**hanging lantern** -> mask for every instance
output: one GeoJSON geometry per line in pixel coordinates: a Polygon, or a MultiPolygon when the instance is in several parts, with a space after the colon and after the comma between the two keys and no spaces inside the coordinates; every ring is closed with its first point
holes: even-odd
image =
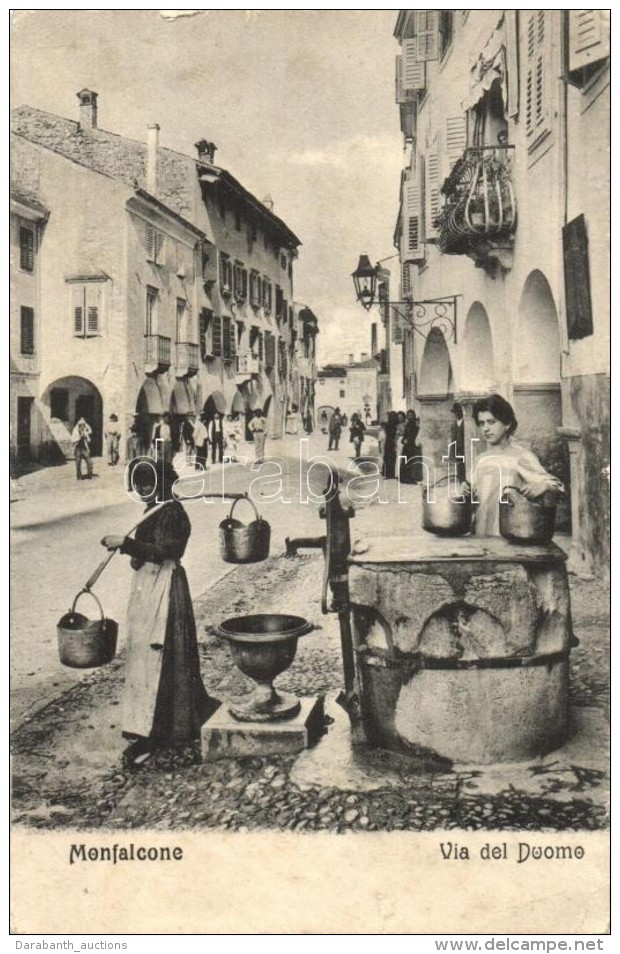
{"type": "Polygon", "coordinates": [[[352,273],[356,294],[358,300],[366,310],[370,309],[374,302],[376,287],[376,269],[371,265],[368,255],[362,254],[359,259],[357,269],[352,273]]]}

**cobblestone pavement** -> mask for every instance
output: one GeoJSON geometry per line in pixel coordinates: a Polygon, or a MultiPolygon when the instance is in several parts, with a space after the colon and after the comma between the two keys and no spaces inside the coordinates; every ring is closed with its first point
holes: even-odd
{"type": "MultiPolygon", "coordinates": [[[[350,775],[342,760],[326,768],[308,766],[308,752],[298,756],[225,760],[201,765],[198,748],[175,754],[165,753],[136,772],[121,768],[119,706],[123,667],[122,656],[104,670],[94,672],[20,726],[13,739],[15,824],[38,828],[169,829],[185,828],[245,831],[260,829],[343,832],[349,831],[461,829],[548,830],[601,829],[607,826],[606,742],[600,733],[609,703],[608,587],[597,581],[583,581],[570,576],[575,633],[581,642],[572,655],[571,710],[584,729],[585,743],[576,755],[569,746],[536,764],[499,772],[468,767],[460,771],[412,774],[405,761],[382,751],[362,752],[362,764],[350,775]]],[[[234,569],[222,587],[215,587],[195,602],[202,668],[208,690],[216,697],[239,689],[227,651],[214,634],[213,625],[228,616],[273,610],[298,612],[321,627],[300,641],[296,660],[277,682],[282,689],[305,695],[322,692],[332,698],[341,685],[341,667],[337,624],[332,616],[321,617],[319,602],[322,559],[317,553],[290,558],[274,557],[262,564],[234,569]]],[[[337,718],[312,752],[315,759],[344,739],[342,719],[337,718]]]]}

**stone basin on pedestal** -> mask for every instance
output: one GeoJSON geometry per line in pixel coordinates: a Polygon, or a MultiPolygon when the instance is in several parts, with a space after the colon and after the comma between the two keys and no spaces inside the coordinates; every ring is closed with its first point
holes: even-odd
{"type": "Polygon", "coordinates": [[[426,764],[433,760],[481,764],[527,760],[563,745],[568,727],[569,653],[573,641],[565,554],[556,546],[516,546],[499,537],[450,539],[410,535],[406,537],[378,537],[356,543],[349,559],[351,604],[357,677],[364,731],[370,744],[410,754],[426,764]]]}

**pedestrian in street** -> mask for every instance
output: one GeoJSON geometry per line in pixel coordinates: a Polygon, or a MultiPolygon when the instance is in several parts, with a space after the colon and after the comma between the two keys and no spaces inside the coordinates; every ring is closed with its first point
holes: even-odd
{"type": "Polygon", "coordinates": [[[212,463],[223,462],[224,444],[224,431],[223,414],[217,411],[210,423],[208,430],[209,440],[211,444],[212,463]]]}
{"type": "Polygon", "coordinates": [[[336,407],[329,421],[328,430],[329,435],[328,450],[339,450],[339,442],[341,434],[343,422],[339,407],[336,407]]]}
{"type": "Polygon", "coordinates": [[[456,471],[456,476],[459,481],[465,480],[466,475],[465,454],[464,416],[462,405],[456,402],[452,405],[451,412],[453,415],[453,421],[451,427],[451,439],[449,451],[449,458],[455,465],[451,472],[456,471]]]}
{"type": "Polygon", "coordinates": [[[171,463],[173,454],[173,445],[170,413],[165,412],[160,419],[160,422],[155,426],[153,434],[153,446],[155,459],[159,461],[162,460],[166,463],[171,463]]]}
{"type": "Polygon", "coordinates": [[[320,420],[321,430],[323,434],[327,434],[328,426],[328,417],[325,409],[323,409],[320,416],[320,420]]]}
{"type": "Polygon", "coordinates": [[[360,457],[362,445],[366,428],[363,421],[358,413],[353,413],[351,420],[350,435],[350,440],[354,445],[354,457],[356,460],[360,457]]]}
{"type": "Polygon", "coordinates": [[[312,415],[309,409],[304,417],[304,427],[305,433],[309,435],[313,433],[312,415]]]}
{"type": "MultiPolygon", "coordinates": [[[[504,486],[516,487],[526,498],[534,500],[548,494],[555,496],[564,492],[563,484],[553,475],[547,472],[533,452],[512,440],[512,435],[517,429],[518,424],[512,405],[498,394],[494,394],[475,403],[473,410],[474,419],[488,448],[477,459],[472,478],[474,498],[477,502],[473,534],[481,536],[499,536],[499,506],[504,486]]],[[[466,493],[472,488],[464,481],[463,489],[466,493]]]]}
{"type": "Polygon", "coordinates": [[[226,417],[225,432],[225,459],[231,462],[236,462],[238,457],[238,450],[239,430],[237,422],[237,415],[231,413],[226,417]]]}
{"type": "Polygon", "coordinates": [[[143,454],[142,440],[139,431],[139,425],[135,422],[130,425],[126,448],[126,456],[127,462],[130,462],[143,454]]]}
{"type": "Polygon", "coordinates": [[[132,767],[142,765],[157,749],[178,749],[198,739],[201,727],[218,703],[207,695],[201,676],[194,613],[186,575],[181,563],[191,531],[190,521],[181,503],[175,499],[172,488],[177,476],[171,465],[164,462],[155,467],[145,461],[138,461],[132,470],[131,485],[147,504],[145,516],[135,532],[135,538],[107,534],[100,542],[109,550],[118,550],[131,558],[131,566],[134,572],[127,614],[127,656],[122,719],[122,735],[131,743],[124,753],[125,762],[132,767]]]}
{"type": "Polygon", "coordinates": [[[208,466],[208,437],[207,428],[205,425],[205,417],[202,413],[194,426],[193,436],[195,452],[195,469],[198,471],[206,470],[208,466]]]}
{"type": "Polygon", "coordinates": [[[399,478],[402,483],[417,484],[422,478],[421,461],[417,459],[420,457],[420,449],[416,442],[419,431],[419,422],[414,410],[407,410],[402,440],[402,448],[401,455],[405,459],[401,461],[399,478]]]}
{"type": "Polygon", "coordinates": [[[383,475],[385,479],[394,479],[396,476],[396,462],[397,440],[398,417],[396,412],[391,411],[388,415],[388,419],[384,428],[385,433],[383,455],[383,475]]]}
{"type": "Polygon", "coordinates": [[[265,451],[266,430],[267,422],[260,407],[254,411],[254,415],[250,421],[248,427],[254,438],[255,457],[258,462],[263,459],[265,451]]]}
{"type": "Polygon", "coordinates": [[[195,420],[195,415],[191,414],[184,417],[181,427],[181,440],[182,442],[186,460],[189,463],[193,458],[195,450],[194,430],[195,420]]]}
{"type": "Polygon", "coordinates": [[[82,416],[77,422],[72,434],[72,438],[74,449],[74,455],[76,466],[76,476],[78,480],[85,479],[91,479],[93,474],[92,464],[90,452],[90,445],[92,429],[82,416]],[[83,462],[86,466],[86,474],[82,475],[82,466],[83,462]]]}
{"type": "Polygon", "coordinates": [[[116,414],[112,413],[109,418],[105,433],[106,444],[107,446],[108,466],[116,466],[120,458],[120,443],[121,435],[118,423],[118,418],[116,414]]]}

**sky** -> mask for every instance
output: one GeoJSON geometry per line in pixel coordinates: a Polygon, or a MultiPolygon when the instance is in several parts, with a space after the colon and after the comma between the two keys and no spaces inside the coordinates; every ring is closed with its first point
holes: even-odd
{"type": "Polygon", "coordinates": [[[370,327],[377,310],[366,313],[356,301],[351,276],[363,251],[374,261],[392,255],[403,147],[394,95],[394,58],[399,49],[393,35],[397,11],[366,10],[316,11],[198,11],[195,15],[170,18],[166,11],[44,10],[13,13],[11,73],[13,106],[26,104],[77,120],[77,91],[85,87],[98,91],[98,126],[143,141],[148,123],[158,122],[161,144],[195,156],[194,142],[205,137],[218,145],[216,160],[260,199],[271,194],[275,211],[302,241],[295,273],[294,299],[310,306],[319,319],[318,357],[321,364],[370,351],[370,327]]]}

